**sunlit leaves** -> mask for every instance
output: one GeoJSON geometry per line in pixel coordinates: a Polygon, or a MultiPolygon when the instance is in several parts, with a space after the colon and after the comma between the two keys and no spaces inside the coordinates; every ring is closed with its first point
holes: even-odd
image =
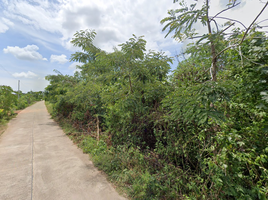
{"type": "Polygon", "coordinates": [[[8,114],[15,106],[16,100],[17,102],[17,97],[14,93],[11,87],[9,86],[1,85],[0,88],[0,111],[1,109],[0,115],[0,119],[8,114]]]}

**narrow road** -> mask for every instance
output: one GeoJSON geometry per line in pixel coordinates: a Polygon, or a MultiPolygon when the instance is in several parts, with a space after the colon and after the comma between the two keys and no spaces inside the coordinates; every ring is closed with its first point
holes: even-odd
{"type": "Polygon", "coordinates": [[[65,135],[61,129],[50,117],[43,102],[38,102],[19,113],[17,117],[10,122],[7,130],[0,138],[0,200],[87,200],[121,200],[126,199],[120,196],[106,179],[93,165],[88,156],[75,146],[69,138],[65,135]]]}

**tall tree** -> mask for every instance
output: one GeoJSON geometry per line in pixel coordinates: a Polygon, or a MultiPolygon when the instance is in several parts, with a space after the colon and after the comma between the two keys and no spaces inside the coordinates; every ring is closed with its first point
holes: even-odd
{"type": "Polygon", "coordinates": [[[241,45],[250,29],[251,29],[258,18],[268,5],[268,0],[265,4],[263,8],[250,25],[247,27],[241,22],[235,19],[228,18],[219,16],[223,13],[238,6],[241,3],[236,0],[230,0],[225,9],[213,16],[209,15],[210,4],[210,0],[205,0],[201,8],[200,9],[196,8],[197,4],[197,0],[189,6],[185,0],[173,0],[174,3],[178,2],[181,8],[173,10],[168,11],[169,16],[161,20],[161,24],[166,23],[162,31],[168,30],[167,37],[171,32],[175,32],[173,36],[176,40],[180,41],[184,41],[188,39],[200,38],[198,42],[204,40],[209,41],[211,52],[211,65],[210,70],[211,80],[216,81],[217,77],[216,75],[218,66],[217,65],[218,59],[221,54],[232,47],[236,47],[241,45]],[[231,43],[227,46],[222,49],[217,49],[217,39],[226,36],[226,31],[236,24],[242,25],[244,33],[243,37],[239,40],[235,40],[231,45],[231,43]],[[207,27],[207,33],[200,36],[194,27],[197,23],[201,23],[202,25],[207,27]],[[221,30],[217,19],[223,19],[227,22],[223,24],[221,30]]]}
{"type": "Polygon", "coordinates": [[[78,61],[82,63],[86,63],[95,60],[96,56],[96,54],[100,52],[101,50],[94,45],[93,42],[94,39],[96,35],[96,33],[94,30],[90,30],[86,29],[87,30],[83,30],[77,31],[74,35],[74,36],[71,41],[71,42],[75,47],[79,47],[82,48],[82,52],[77,52],[71,55],[71,61],[78,61]]]}

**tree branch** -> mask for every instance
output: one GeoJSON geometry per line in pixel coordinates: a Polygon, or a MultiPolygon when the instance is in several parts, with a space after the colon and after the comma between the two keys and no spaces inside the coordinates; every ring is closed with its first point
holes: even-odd
{"type": "Polygon", "coordinates": [[[208,39],[210,43],[211,52],[212,58],[211,71],[211,79],[212,81],[216,81],[217,79],[216,75],[217,65],[217,57],[215,45],[213,40],[211,36],[212,36],[211,23],[210,25],[211,21],[210,19],[209,21],[209,11],[208,13],[209,5],[209,0],[206,0],[206,10],[207,24],[209,36],[208,39]]]}
{"type": "Polygon", "coordinates": [[[263,20],[257,23],[258,24],[262,23],[263,22],[268,21],[268,19],[264,19],[266,20],[263,20]]]}
{"type": "Polygon", "coordinates": [[[217,29],[217,32],[219,32],[218,24],[217,24],[216,20],[212,19],[210,20],[214,22],[217,29]]]}
{"type": "Polygon", "coordinates": [[[255,22],[265,9],[268,5],[268,0],[263,8],[253,21],[248,28],[245,33],[240,43],[239,42],[239,46],[244,40],[248,32],[252,26],[255,22]]]}
{"type": "MultiPolygon", "coordinates": [[[[266,66],[266,65],[259,63],[256,62],[251,60],[242,54],[242,57],[246,59],[250,62],[254,64],[262,66],[266,66]]],[[[239,53],[239,51],[235,49],[238,53],[239,53]]]]}
{"type": "Polygon", "coordinates": [[[226,31],[228,29],[235,24],[235,22],[233,23],[224,29],[219,33],[219,35],[226,31]]]}
{"type": "Polygon", "coordinates": [[[223,53],[225,51],[233,47],[235,47],[241,45],[245,39],[246,36],[249,31],[254,23],[255,23],[258,18],[262,13],[268,5],[268,0],[265,5],[260,12],[253,21],[250,25],[246,30],[245,34],[244,34],[242,39],[241,40],[238,44],[230,45],[230,46],[225,48],[216,55],[216,57],[217,57],[223,53]]]}
{"type": "Polygon", "coordinates": [[[225,9],[221,11],[211,18],[211,20],[212,20],[222,13],[235,7],[239,5],[241,2],[240,2],[236,4],[235,5],[235,1],[234,4],[232,6],[225,9]]]}
{"type": "Polygon", "coordinates": [[[186,39],[195,39],[204,37],[204,35],[199,35],[201,36],[190,37],[186,39]]]}
{"type": "Polygon", "coordinates": [[[243,56],[241,48],[241,46],[239,46],[239,53],[241,60],[241,64],[244,69],[244,67],[243,56]]]}
{"type": "Polygon", "coordinates": [[[232,21],[237,22],[242,25],[246,30],[248,28],[241,22],[240,21],[229,18],[225,17],[215,17],[215,18],[228,20],[232,21]]]}

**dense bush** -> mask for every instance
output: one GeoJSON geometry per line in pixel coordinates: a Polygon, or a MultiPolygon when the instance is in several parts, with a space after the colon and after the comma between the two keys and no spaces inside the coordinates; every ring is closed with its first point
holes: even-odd
{"type": "MultiPolygon", "coordinates": [[[[72,60],[84,62],[80,73],[70,76],[60,74],[47,76],[50,83],[46,91],[46,100],[53,104],[53,116],[65,120],[80,132],[72,135],[86,153],[90,153],[96,165],[107,173],[112,180],[123,186],[130,196],[134,199],[266,199],[268,192],[268,157],[267,108],[268,104],[266,95],[267,87],[267,38],[264,34],[252,31],[239,49],[229,49],[222,55],[219,63],[223,66],[217,72],[217,81],[211,81],[208,62],[209,53],[207,44],[200,44],[194,48],[190,45],[186,52],[192,56],[179,63],[178,68],[169,76],[169,63],[173,60],[159,52],[152,52],[146,53],[145,47],[146,41],[141,37],[135,36],[121,46],[121,50],[116,50],[111,53],[104,52],[92,44],[95,33],[88,31],[79,31],[71,42],[83,49],[84,53],[78,52],[73,55],[72,60]]],[[[223,47],[226,43],[225,38],[216,44],[223,47]]]]}
{"type": "Polygon", "coordinates": [[[0,119],[2,119],[12,112],[14,108],[17,101],[17,99],[13,92],[12,88],[10,86],[6,86],[2,85],[1,87],[0,85],[0,119]]]}

